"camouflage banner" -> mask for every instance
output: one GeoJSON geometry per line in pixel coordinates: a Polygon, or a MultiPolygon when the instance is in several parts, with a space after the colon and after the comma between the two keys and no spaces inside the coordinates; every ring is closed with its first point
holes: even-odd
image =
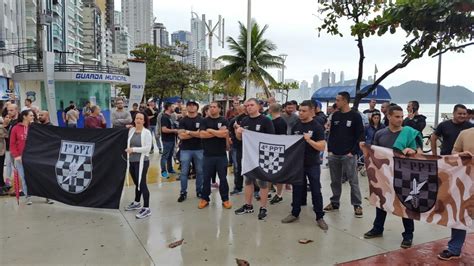
{"type": "Polygon", "coordinates": [[[369,199],[371,204],[393,214],[398,216],[458,229],[467,229],[472,228],[472,220],[474,216],[474,158],[462,158],[456,155],[444,156],[418,155],[408,158],[389,149],[373,145],[364,145],[365,162],[369,181],[370,193],[369,199]]]}

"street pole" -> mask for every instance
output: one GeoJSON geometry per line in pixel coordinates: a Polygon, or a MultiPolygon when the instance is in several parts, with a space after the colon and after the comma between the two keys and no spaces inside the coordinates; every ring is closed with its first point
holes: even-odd
{"type": "MultiPolygon", "coordinates": [[[[286,54],[280,54],[280,56],[282,59],[282,65],[283,63],[282,70],[282,81],[281,81],[283,85],[285,83],[285,79],[284,75],[285,65],[286,59],[288,55],[286,54]]],[[[283,102],[283,92],[281,92],[282,104],[283,102]]],[[[288,90],[287,93],[288,95],[288,90]]],[[[283,91],[282,89],[281,91],[283,91]]]]}
{"type": "Polygon", "coordinates": [[[247,51],[246,68],[246,75],[245,92],[245,96],[244,100],[248,99],[250,95],[250,75],[251,69],[250,71],[251,51],[251,34],[252,30],[251,13],[251,0],[248,0],[247,22],[247,46],[246,53],[247,51]]]}
{"type": "Polygon", "coordinates": [[[439,120],[439,110],[440,100],[441,82],[441,66],[442,58],[441,54],[439,55],[438,66],[437,87],[436,101],[435,114],[435,123],[434,127],[436,128],[438,126],[439,120]]]}

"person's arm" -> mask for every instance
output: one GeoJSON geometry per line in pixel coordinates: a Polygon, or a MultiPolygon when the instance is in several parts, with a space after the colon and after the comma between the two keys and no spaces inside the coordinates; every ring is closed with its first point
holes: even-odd
{"type": "Polygon", "coordinates": [[[207,139],[215,137],[215,136],[206,130],[202,130],[198,133],[200,133],[200,138],[205,139],[207,139]]]}
{"type": "Polygon", "coordinates": [[[126,113],[126,117],[122,119],[117,119],[122,125],[126,125],[132,123],[132,118],[130,113],[128,112],[124,112],[126,113]]]}
{"type": "Polygon", "coordinates": [[[223,127],[224,128],[222,128],[218,130],[210,129],[205,130],[210,133],[214,136],[220,138],[227,138],[229,133],[228,129],[223,127]]]}
{"type": "Polygon", "coordinates": [[[357,113],[355,113],[354,119],[355,125],[355,137],[356,141],[349,154],[347,155],[356,155],[359,145],[360,142],[364,142],[365,140],[365,136],[364,125],[362,121],[362,117],[357,113]]]}
{"type": "Polygon", "coordinates": [[[193,138],[190,134],[192,132],[187,130],[181,129],[179,129],[178,132],[178,138],[182,140],[185,140],[193,138]]]}
{"type": "Polygon", "coordinates": [[[437,144],[438,136],[435,134],[431,134],[430,140],[431,144],[430,142],[431,147],[432,155],[436,156],[438,155],[437,148],[437,144]]]}
{"type": "Polygon", "coordinates": [[[314,149],[318,151],[324,151],[326,146],[326,144],[323,127],[318,124],[317,126],[313,128],[313,131],[312,135],[308,134],[304,134],[304,138],[309,145],[314,149]]]}
{"type": "Polygon", "coordinates": [[[14,126],[11,131],[10,136],[10,152],[12,157],[16,160],[21,159],[20,156],[21,156],[17,146],[17,139],[18,141],[17,132],[17,126],[14,126]]]}
{"type": "Polygon", "coordinates": [[[170,134],[174,134],[178,133],[178,130],[176,129],[172,129],[171,120],[164,116],[162,116],[161,121],[161,129],[162,133],[170,134]]]}

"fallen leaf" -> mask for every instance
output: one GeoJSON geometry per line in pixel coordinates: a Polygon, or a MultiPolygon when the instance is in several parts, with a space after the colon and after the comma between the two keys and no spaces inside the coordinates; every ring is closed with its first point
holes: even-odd
{"type": "Polygon", "coordinates": [[[169,244],[168,247],[170,248],[174,248],[183,244],[184,239],[183,239],[176,241],[169,244]]]}
{"type": "Polygon", "coordinates": [[[300,239],[298,242],[301,244],[307,244],[315,241],[308,239],[300,239]]]}
{"type": "Polygon", "coordinates": [[[245,260],[236,258],[236,262],[238,266],[250,266],[249,262],[245,260]]]}

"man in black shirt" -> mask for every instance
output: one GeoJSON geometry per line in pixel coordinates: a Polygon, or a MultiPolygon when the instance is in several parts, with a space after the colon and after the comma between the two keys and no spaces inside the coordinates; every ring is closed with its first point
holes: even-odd
{"type": "Polygon", "coordinates": [[[420,115],[418,111],[419,109],[419,102],[417,101],[410,101],[407,106],[408,115],[403,122],[403,126],[409,126],[423,133],[423,130],[426,126],[426,116],[422,115],[420,115]]]}
{"type": "MultiPolygon", "coordinates": [[[[292,128],[292,134],[297,135],[303,135],[306,142],[304,156],[304,176],[303,178],[308,180],[311,189],[313,208],[316,215],[316,221],[319,227],[323,230],[327,230],[328,226],[324,220],[323,201],[321,192],[320,173],[321,173],[320,168],[321,161],[319,155],[320,151],[324,151],[326,145],[323,126],[321,125],[313,119],[314,111],[314,104],[309,100],[302,102],[299,109],[299,117],[300,121],[292,128]]],[[[301,211],[304,191],[308,188],[303,184],[293,186],[293,197],[291,214],[282,220],[282,223],[290,223],[297,220],[301,211]]]]}
{"type": "MultiPolygon", "coordinates": [[[[160,128],[157,128],[158,122],[159,109],[155,107],[157,106],[156,105],[154,101],[150,99],[147,104],[145,109],[144,110],[145,114],[149,117],[147,117],[149,121],[149,128],[158,143],[160,139],[156,139],[156,131],[160,131],[160,128]]],[[[139,111],[143,111],[140,109],[139,107],[139,111]]]]}
{"type": "Polygon", "coordinates": [[[356,217],[361,218],[363,214],[361,204],[361,196],[356,168],[356,157],[359,146],[359,142],[363,141],[365,137],[364,128],[361,116],[358,112],[351,109],[349,105],[350,100],[350,96],[348,92],[340,92],[336,98],[336,103],[339,111],[333,113],[330,126],[330,130],[328,142],[328,158],[331,180],[331,188],[333,195],[331,198],[331,203],[324,208],[325,211],[334,211],[339,209],[339,203],[342,190],[342,173],[344,172],[351,186],[351,203],[354,207],[354,213],[356,217]]]}
{"type": "MultiPolygon", "coordinates": [[[[374,145],[380,146],[392,149],[395,142],[403,128],[402,126],[403,118],[403,109],[398,106],[391,106],[387,113],[389,121],[389,126],[377,132],[372,143],[374,145]]],[[[383,236],[384,226],[387,213],[386,211],[376,207],[376,216],[373,223],[373,227],[371,230],[364,234],[364,238],[368,239],[383,236]]],[[[414,229],[414,222],[412,219],[402,218],[403,225],[405,230],[402,234],[403,240],[401,244],[401,248],[408,248],[412,246],[412,242],[414,229]]],[[[409,148],[405,148],[404,151],[411,156],[417,152],[409,148]]]]}
{"type": "MultiPolygon", "coordinates": [[[[282,108],[280,104],[274,104],[270,105],[268,109],[269,115],[271,116],[273,125],[275,129],[275,134],[278,135],[287,135],[288,130],[287,129],[287,124],[285,120],[281,117],[282,108]]],[[[276,184],[277,189],[276,194],[270,201],[270,204],[275,204],[280,202],[283,200],[282,196],[283,188],[283,184],[276,184]]]]}
{"type": "Polygon", "coordinates": [[[454,144],[461,131],[469,128],[474,127],[468,120],[467,113],[467,107],[461,104],[454,105],[453,116],[452,120],[445,121],[439,124],[435,132],[431,136],[431,147],[433,155],[438,155],[437,148],[437,141],[439,137],[443,139],[441,150],[441,155],[450,155],[452,152],[454,144]]]}
{"type": "MultiPolygon", "coordinates": [[[[256,99],[252,98],[246,101],[248,117],[243,120],[241,124],[236,130],[236,135],[239,140],[242,140],[242,134],[244,130],[249,130],[269,134],[274,134],[275,132],[274,127],[270,119],[260,113],[261,105],[256,99]]],[[[245,194],[245,204],[234,212],[238,215],[248,213],[253,213],[254,211],[252,203],[252,198],[254,191],[254,183],[256,180],[245,176],[245,186],[244,190],[245,194]]],[[[263,220],[266,216],[267,210],[266,208],[268,199],[268,192],[269,190],[267,182],[258,179],[258,184],[260,188],[261,207],[259,211],[258,218],[259,220],[263,220]]]]}
{"type": "Polygon", "coordinates": [[[239,106],[235,107],[238,113],[238,115],[230,120],[229,125],[229,133],[232,144],[232,152],[234,179],[234,190],[230,192],[230,195],[236,195],[241,193],[243,189],[243,178],[241,174],[242,160],[242,142],[236,137],[235,130],[239,124],[240,125],[242,120],[247,116],[244,104],[239,106]]]}
{"type": "Polygon", "coordinates": [[[202,140],[204,150],[203,179],[202,196],[198,206],[199,209],[203,209],[209,205],[211,189],[211,178],[217,174],[220,180],[219,189],[222,202],[224,208],[229,209],[233,206],[229,200],[229,188],[227,180],[227,169],[228,161],[226,152],[229,135],[228,127],[228,121],[222,116],[220,116],[221,110],[221,105],[217,102],[211,102],[209,106],[209,117],[203,119],[200,129],[200,136],[202,140]]]}
{"type": "Polygon", "coordinates": [[[164,103],[164,112],[161,118],[161,137],[163,148],[163,153],[161,157],[161,174],[163,178],[168,178],[169,174],[176,173],[173,169],[173,156],[176,140],[176,134],[178,133],[178,129],[176,129],[174,124],[171,119],[171,115],[174,111],[173,104],[171,103],[164,103]]]}
{"type": "Polygon", "coordinates": [[[181,188],[180,195],[177,202],[183,202],[187,197],[188,176],[189,174],[191,160],[192,161],[196,172],[196,193],[198,197],[201,197],[202,192],[203,174],[203,157],[204,159],[202,143],[200,136],[200,129],[203,118],[198,114],[199,104],[192,100],[191,100],[186,103],[187,115],[180,120],[179,125],[178,136],[181,140],[180,155],[181,171],[180,178],[181,188]]]}
{"type": "Polygon", "coordinates": [[[377,103],[375,99],[371,99],[369,103],[369,109],[364,110],[363,113],[363,114],[367,115],[368,119],[370,120],[372,114],[375,113],[380,113],[380,111],[379,110],[375,108],[377,103]]]}

